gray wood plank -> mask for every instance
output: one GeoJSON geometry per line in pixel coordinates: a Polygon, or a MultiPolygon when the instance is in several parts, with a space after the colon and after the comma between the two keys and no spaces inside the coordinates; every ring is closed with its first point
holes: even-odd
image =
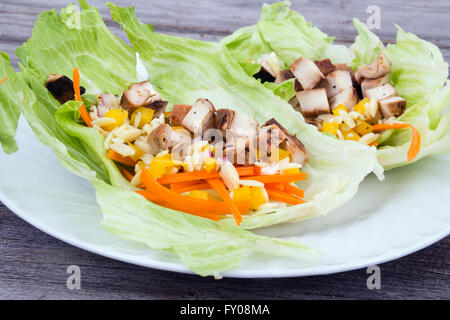
{"type": "MultiPolygon", "coordinates": [[[[367,274],[363,269],[339,274],[316,277],[285,279],[226,279],[218,281],[212,279],[148,269],[116,261],[93,254],[69,245],[43,233],[20,219],[0,203],[0,298],[13,299],[136,299],[290,299],[336,298],[353,299],[411,299],[415,298],[436,299],[450,299],[450,258],[450,236],[430,247],[398,260],[381,265],[382,279],[382,290],[367,290],[366,285],[367,274]],[[73,264],[80,266],[82,274],[82,290],[68,290],[66,286],[66,267],[73,264]]],[[[353,0],[331,1],[318,0],[314,1],[293,1],[293,8],[303,13],[307,19],[330,35],[334,35],[339,43],[350,44],[356,34],[351,21],[354,16],[364,21],[367,17],[366,9],[370,5],[378,5],[381,10],[381,30],[375,31],[384,42],[393,42],[395,35],[395,23],[440,47],[446,60],[450,61],[450,34],[448,30],[448,19],[450,12],[450,2],[437,0],[408,2],[397,0],[393,1],[353,0]]],[[[160,32],[206,40],[215,41],[241,27],[255,23],[258,19],[262,1],[244,0],[210,1],[206,0],[176,1],[133,1],[139,18],[144,22],[153,24],[156,30],[160,32]]],[[[49,0],[45,2],[29,0],[0,0],[0,50],[8,52],[15,67],[18,61],[13,51],[30,36],[35,21],[41,12],[53,8],[60,9],[72,1],[66,0],[49,0]]],[[[111,19],[105,6],[106,0],[90,0],[98,7],[107,24],[115,34],[126,41],[126,35],[111,19]]],[[[130,1],[114,1],[120,5],[129,5],[130,1]]]]}

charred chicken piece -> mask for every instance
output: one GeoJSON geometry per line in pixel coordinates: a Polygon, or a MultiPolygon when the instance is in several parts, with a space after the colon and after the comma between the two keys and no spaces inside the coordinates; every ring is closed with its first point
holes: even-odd
{"type": "Polygon", "coordinates": [[[347,111],[351,111],[354,106],[358,103],[358,95],[354,87],[348,87],[348,88],[344,90],[335,96],[330,99],[330,104],[331,110],[335,109],[337,107],[342,104],[346,107],[347,111]]]}
{"type": "Polygon", "coordinates": [[[336,68],[332,63],[330,59],[325,59],[318,61],[314,61],[317,66],[324,76],[326,76],[330,73],[336,70],[336,68]]]}
{"type": "Polygon", "coordinates": [[[215,124],[215,109],[213,104],[209,100],[204,98],[201,98],[196,100],[192,107],[188,112],[182,121],[182,125],[188,130],[192,133],[203,133],[209,129],[214,128],[215,124]]]}
{"type": "Polygon", "coordinates": [[[396,96],[398,94],[397,93],[394,87],[390,84],[387,84],[382,86],[373,88],[366,91],[366,94],[367,98],[372,99],[376,99],[379,101],[396,96]]]}
{"type": "Polygon", "coordinates": [[[387,84],[389,79],[387,75],[376,79],[364,79],[361,84],[361,88],[363,96],[363,97],[367,97],[367,91],[374,88],[383,86],[383,85],[387,84]]]}
{"type": "Polygon", "coordinates": [[[392,97],[379,101],[379,104],[380,110],[384,118],[397,117],[398,117],[404,113],[406,109],[406,100],[398,96],[394,97],[392,97]]]}
{"type": "Polygon", "coordinates": [[[320,89],[304,90],[296,93],[296,96],[299,102],[301,112],[303,116],[308,118],[315,117],[322,114],[330,113],[330,109],[327,97],[326,90],[323,88],[318,88],[320,89]]]}
{"type": "MultiPolygon", "coordinates": [[[[55,98],[62,104],[75,98],[75,94],[73,86],[73,81],[65,75],[59,74],[50,74],[47,79],[45,83],[46,87],[55,98]]],[[[85,88],[80,86],[80,94],[85,94],[85,88]]]]}
{"type": "Polygon", "coordinates": [[[182,138],[167,124],[161,124],[151,132],[147,138],[147,142],[150,148],[150,153],[156,154],[164,150],[169,150],[175,146],[182,142],[182,138]]]}
{"type": "Polygon", "coordinates": [[[264,126],[275,125],[286,135],[286,140],[281,143],[280,147],[290,152],[291,157],[293,162],[299,163],[303,165],[305,164],[308,158],[308,154],[304,145],[298,138],[294,135],[289,134],[286,129],[273,118],[265,122],[264,126]]]}
{"type": "Polygon", "coordinates": [[[171,126],[181,126],[183,120],[187,114],[192,108],[192,105],[180,104],[175,104],[170,115],[169,120],[171,126]]]}
{"type": "Polygon", "coordinates": [[[155,102],[162,100],[159,94],[155,90],[151,84],[151,83],[147,81],[142,81],[144,82],[135,83],[130,86],[127,90],[123,92],[120,103],[122,108],[130,112],[130,113],[140,107],[146,107],[150,105],[155,102]]]}
{"type": "Polygon", "coordinates": [[[356,72],[359,76],[356,78],[376,79],[384,76],[389,72],[390,68],[390,63],[385,54],[383,53],[382,53],[371,64],[359,66],[356,72]]]}
{"type": "Polygon", "coordinates": [[[300,59],[295,60],[292,64],[290,68],[291,71],[299,82],[304,90],[312,89],[325,77],[315,63],[311,60],[303,57],[298,58],[300,59]]]}

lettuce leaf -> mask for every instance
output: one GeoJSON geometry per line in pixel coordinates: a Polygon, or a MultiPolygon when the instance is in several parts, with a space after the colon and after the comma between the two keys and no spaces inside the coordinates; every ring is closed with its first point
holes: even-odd
{"type": "Polygon", "coordinates": [[[0,86],[0,143],[5,153],[10,154],[16,152],[18,149],[15,139],[15,134],[20,114],[19,106],[24,99],[28,99],[23,93],[23,89],[24,87],[17,78],[18,76],[10,64],[9,56],[4,52],[0,52],[0,80],[7,78],[0,86]]]}
{"type": "MultiPolygon", "coordinates": [[[[370,172],[379,169],[375,155],[375,149],[346,141],[340,141],[321,134],[313,126],[306,124],[300,113],[294,111],[289,104],[262,86],[258,80],[249,77],[246,73],[221,44],[200,41],[155,33],[151,26],[140,23],[136,17],[133,8],[121,8],[112,4],[108,4],[113,19],[121,24],[133,46],[140,55],[144,66],[164,98],[174,103],[192,103],[196,98],[205,97],[212,101],[217,107],[227,107],[243,113],[262,123],[274,116],[289,131],[298,135],[308,150],[310,158],[304,169],[309,179],[299,185],[305,189],[308,203],[276,210],[261,210],[257,214],[244,217],[241,227],[252,229],[284,222],[297,221],[326,213],[349,200],[355,193],[361,180],[370,172]]],[[[232,219],[226,217],[218,223],[230,225],[234,223],[232,219]]]]}
{"type": "MultiPolygon", "coordinates": [[[[22,83],[24,96],[31,98],[20,109],[38,138],[53,150],[62,166],[73,173],[89,180],[95,187],[97,200],[102,210],[104,227],[120,237],[145,243],[153,248],[173,252],[192,270],[201,275],[217,275],[231,268],[237,267],[245,257],[257,253],[307,260],[315,259],[317,255],[315,251],[295,242],[260,236],[233,225],[223,225],[206,219],[161,207],[148,201],[134,192],[134,188],[123,178],[116,166],[107,156],[103,146],[104,138],[97,131],[82,125],[78,109],[80,102],[70,101],[61,106],[48,91],[43,84],[49,73],[63,73],[70,76],[75,65],[79,67],[81,75],[81,84],[86,87],[88,94],[103,92],[121,93],[128,84],[139,80],[135,51],[118,39],[106,28],[97,10],[81,0],[81,12],[72,5],[61,10],[59,17],[55,11],[44,12],[37,22],[31,39],[16,51],[23,64],[21,68],[23,75],[22,83]]],[[[182,101],[183,97],[179,90],[177,100],[182,101]]],[[[6,102],[2,96],[1,103],[6,102]]]]}
{"type": "MultiPolygon", "coordinates": [[[[313,27],[298,13],[289,8],[290,2],[282,2],[263,6],[260,20],[256,25],[245,27],[222,39],[221,43],[228,48],[234,58],[242,65],[250,58],[255,60],[264,53],[275,51],[285,68],[301,55],[315,60],[329,58],[334,62],[347,63],[354,69],[361,65],[370,63],[382,52],[386,53],[392,64],[390,75],[392,83],[400,95],[407,100],[407,112],[398,119],[416,125],[422,137],[421,151],[414,161],[430,155],[450,152],[447,142],[448,138],[448,124],[446,107],[448,103],[447,89],[444,85],[448,77],[448,64],[444,61],[441,53],[436,46],[419,38],[413,34],[405,32],[399,28],[396,43],[385,47],[378,37],[356,18],[353,21],[358,34],[350,48],[332,45],[332,38],[313,27]]],[[[411,133],[407,130],[390,130],[384,132],[379,139],[378,159],[385,169],[389,169],[407,164],[406,155],[410,143],[411,133]]],[[[276,92],[279,87],[263,84],[276,92]]],[[[280,95],[287,100],[294,96],[280,95]]]]}
{"type": "Polygon", "coordinates": [[[274,51],[277,55],[283,68],[288,68],[294,60],[300,56],[304,56],[317,60],[329,58],[335,63],[350,63],[353,58],[353,52],[344,46],[333,44],[333,37],[330,37],[306,21],[302,15],[295,11],[291,10],[289,1],[275,3],[270,5],[266,4],[263,5],[259,22],[255,25],[242,28],[236,31],[232,34],[222,39],[220,43],[226,46],[232,55],[241,65],[246,63],[249,59],[255,61],[263,54],[274,51]]]}
{"type": "MultiPolygon", "coordinates": [[[[415,34],[404,32],[399,26],[395,44],[389,44],[385,49],[377,36],[370,31],[358,19],[353,20],[359,33],[352,47],[356,57],[352,63],[353,67],[369,63],[381,52],[385,52],[391,62],[390,77],[391,83],[396,89],[399,95],[407,100],[407,111],[397,120],[413,124],[421,136],[421,150],[414,162],[428,156],[446,153],[450,153],[450,139],[449,120],[450,116],[448,107],[450,102],[449,87],[446,83],[448,76],[448,65],[444,60],[440,50],[434,45],[419,38],[415,34]]],[[[406,153],[410,145],[411,133],[409,129],[391,130],[384,132],[378,140],[380,146],[377,152],[379,161],[386,170],[409,164],[406,160],[406,153]]]]}

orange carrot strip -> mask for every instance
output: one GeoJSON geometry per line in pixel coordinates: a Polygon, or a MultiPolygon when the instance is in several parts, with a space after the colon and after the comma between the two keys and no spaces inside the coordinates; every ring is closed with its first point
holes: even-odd
{"type": "Polygon", "coordinates": [[[236,204],[231,198],[222,181],[223,180],[215,179],[208,179],[207,181],[208,183],[217,193],[228,206],[232,213],[234,217],[236,224],[239,226],[242,220],[241,213],[237,207],[236,204]]]}
{"type": "Polygon", "coordinates": [[[269,186],[265,186],[266,190],[270,199],[293,205],[297,205],[300,204],[305,203],[305,201],[301,199],[291,195],[287,193],[271,187],[269,186]]]}
{"type": "Polygon", "coordinates": [[[269,185],[272,187],[276,188],[280,190],[285,191],[285,190],[287,183],[279,182],[275,182],[277,183],[270,183],[269,185]]]}
{"type": "Polygon", "coordinates": [[[285,186],[285,190],[284,191],[288,193],[296,196],[302,198],[304,197],[304,190],[290,184],[286,184],[285,186]]]}
{"type": "Polygon", "coordinates": [[[124,168],[120,168],[120,170],[123,175],[127,180],[131,182],[131,181],[133,178],[134,177],[133,174],[126,169],[124,168]]]}
{"type": "Polygon", "coordinates": [[[372,146],[373,146],[377,147],[378,145],[379,144],[375,141],[372,142],[367,145],[372,146]]]}
{"type": "Polygon", "coordinates": [[[303,172],[300,173],[296,174],[281,174],[269,175],[251,176],[247,176],[242,178],[242,180],[255,180],[266,184],[267,183],[268,183],[288,182],[289,183],[298,181],[302,180],[306,180],[306,174],[303,172]]]}
{"type": "Polygon", "coordinates": [[[5,77],[4,78],[0,80],[0,85],[1,85],[9,78],[5,77]]]}
{"type": "MultiPolygon", "coordinates": [[[[158,182],[162,184],[169,184],[189,181],[198,180],[204,180],[216,178],[220,178],[220,174],[216,171],[207,172],[205,169],[200,171],[186,172],[173,174],[164,176],[158,179],[158,182]]],[[[254,174],[253,167],[237,167],[236,170],[240,176],[246,176],[254,174]]]]}
{"type": "Polygon", "coordinates": [[[412,137],[410,146],[407,153],[407,161],[410,162],[416,157],[420,150],[421,140],[420,134],[416,128],[412,125],[408,123],[395,123],[391,124],[382,124],[374,125],[373,128],[374,131],[379,131],[393,129],[397,129],[410,128],[412,131],[412,137]]]}
{"type": "MultiPolygon", "coordinates": [[[[80,77],[78,68],[74,68],[73,73],[73,84],[75,95],[75,100],[79,102],[83,102],[80,92],[80,77]]],[[[92,121],[89,114],[86,109],[83,103],[78,109],[83,120],[89,127],[92,127],[92,121]]]]}
{"type": "Polygon", "coordinates": [[[137,193],[143,196],[148,200],[162,206],[166,207],[170,209],[176,210],[195,215],[216,221],[220,219],[220,215],[213,213],[203,213],[197,212],[188,208],[182,208],[180,211],[180,206],[173,205],[173,204],[162,201],[161,201],[150,192],[148,191],[142,190],[138,190],[137,193]]]}
{"type": "MultiPolygon", "coordinates": [[[[171,206],[179,208],[177,210],[181,211],[192,210],[192,212],[207,213],[213,212],[217,214],[230,214],[230,210],[228,205],[222,201],[197,199],[179,194],[163,186],[155,180],[147,169],[143,169],[140,175],[141,179],[149,192],[163,202],[171,204],[171,206]]],[[[250,208],[249,202],[243,201],[245,202],[233,202],[240,212],[248,212],[250,208]]]]}
{"type": "Polygon", "coordinates": [[[176,184],[171,184],[171,190],[181,194],[189,191],[200,190],[206,190],[211,189],[210,185],[207,183],[197,183],[193,184],[185,186],[176,186],[176,184]]]}
{"type": "Polygon", "coordinates": [[[113,160],[127,166],[133,167],[135,166],[135,162],[130,158],[126,157],[124,157],[115,151],[110,149],[109,151],[108,149],[108,157],[113,160]]]}

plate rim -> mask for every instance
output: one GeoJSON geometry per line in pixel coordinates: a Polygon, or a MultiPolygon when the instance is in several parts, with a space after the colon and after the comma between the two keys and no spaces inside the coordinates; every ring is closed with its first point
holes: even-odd
{"type": "MultiPolygon", "coordinates": [[[[283,274],[277,274],[272,271],[263,270],[259,271],[244,271],[237,268],[221,273],[224,278],[251,279],[305,277],[312,276],[327,275],[355,270],[396,260],[403,257],[421,250],[437,242],[450,235],[450,225],[441,232],[436,234],[431,237],[424,237],[423,240],[407,247],[403,247],[390,254],[386,253],[372,258],[364,259],[365,263],[358,263],[359,259],[355,262],[350,262],[324,266],[314,272],[314,266],[306,268],[302,268],[283,271],[283,274]]],[[[159,270],[186,274],[197,275],[182,264],[170,262],[159,261],[153,259],[151,263],[141,262],[138,260],[126,257],[122,252],[113,253],[103,252],[95,247],[97,245],[90,245],[88,241],[71,239],[71,237],[58,232],[58,229],[48,226],[24,212],[0,190],[0,202],[17,216],[39,230],[57,239],[80,249],[111,259],[143,267],[159,270]]]]}

